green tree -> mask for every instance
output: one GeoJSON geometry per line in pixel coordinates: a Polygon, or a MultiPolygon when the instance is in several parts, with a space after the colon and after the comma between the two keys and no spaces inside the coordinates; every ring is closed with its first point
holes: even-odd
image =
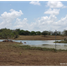
{"type": "Polygon", "coordinates": [[[63,34],[67,36],[67,30],[65,30],[64,29],[63,34]]]}
{"type": "Polygon", "coordinates": [[[3,38],[8,39],[13,37],[13,34],[11,30],[9,29],[5,29],[7,28],[3,29],[2,30],[0,33],[0,37],[3,38]]]}
{"type": "Polygon", "coordinates": [[[30,33],[27,29],[25,32],[25,35],[30,35],[30,33]]]}
{"type": "Polygon", "coordinates": [[[52,36],[53,35],[57,34],[55,35],[61,35],[61,32],[60,31],[55,31],[57,32],[53,32],[52,36]]]}
{"type": "Polygon", "coordinates": [[[25,35],[25,31],[24,30],[20,30],[19,35],[25,35]]]}
{"type": "Polygon", "coordinates": [[[18,38],[19,36],[18,32],[17,31],[13,31],[13,34],[14,38],[18,38]]]}
{"type": "Polygon", "coordinates": [[[52,35],[53,32],[51,31],[49,31],[48,35],[52,35]]]}
{"type": "Polygon", "coordinates": [[[36,32],[35,31],[31,31],[30,34],[31,35],[36,35],[36,32]]]}
{"type": "MultiPolygon", "coordinates": [[[[14,31],[9,29],[3,28],[5,29],[1,29],[0,33],[0,37],[6,39],[15,38],[16,37],[16,33],[14,33],[14,31]]],[[[18,34],[17,33],[17,35],[18,35],[18,34]]]]}
{"type": "Polygon", "coordinates": [[[44,31],[43,30],[42,35],[46,36],[44,35],[48,35],[48,31],[44,31]]]}
{"type": "Polygon", "coordinates": [[[38,31],[37,30],[36,35],[41,35],[41,33],[42,32],[38,31]]]}

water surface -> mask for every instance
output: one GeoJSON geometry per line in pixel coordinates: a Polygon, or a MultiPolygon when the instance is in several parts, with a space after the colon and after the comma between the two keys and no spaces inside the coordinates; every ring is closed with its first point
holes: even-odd
{"type": "MultiPolygon", "coordinates": [[[[54,44],[55,40],[12,40],[15,42],[22,42],[23,44],[21,45],[27,45],[39,47],[40,47],[53,48],[55,48],[55,42],[54,44]],[[25,42],[27,43],[24,43],[25,42]]],[[[56,49],[67,49],[67,43],[56,43],[56,49]]],[[[0,40],[1,43],[3,40],[0,40]]],[[[55,41],[59,41],[61,40],[57,40],[55,41]]]]}
{"type": "MultiPolygon", "coordinates": [[[[26,45],[41,45],[46,44],[51,45],[55,45],[54,41],[55,42],[55,40],[12,40],[15,42],[21,42],[26,45]],[[24,43],[25,42],[27,43],[24,43]]],[[[56,43],[56,45],[67,45],[67,43],[56,43]]],[[[0,39],[0,43],[1,42],[5,39],[0,39]]],[[[56,40],[56,41],[60,41],[61,40],[56,40]]]]}

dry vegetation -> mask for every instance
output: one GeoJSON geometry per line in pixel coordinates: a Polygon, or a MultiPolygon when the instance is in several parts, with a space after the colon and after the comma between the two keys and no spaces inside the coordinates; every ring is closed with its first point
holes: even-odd
{"type": "Polygon", "coordinates": [[[53,52],[55,51],[50,51],[44,50],[46,51],[38,50],[27,50],[29,49],[25,50],[27,49],[22,49],[21,46],[20,48],[18,44],[20,43],[3,42],[0,42],[0,66],[10,66],[8,65],[13,66],[19,66],[17,65],[22,66],[26,66],[31,65],[29,66],[33,65],[31,66],[38,66],[36,65],[40,66],[38,65],[43,66],[50,66],[54,65],[52,66],[59,65],[61,64],[59,63],[67,63],[67,51],[61,51],[53,52]]]}
{"type": "MultiPolygon", "coordinates": [[[[41,35],[33,35],[35,36],[30,35],[26,36],[22,35],[18,35],[20,36],[16,39],[21,40],[54,40],[55,38],[55,36],[51,35],[53,36],[49,35],[45,36],[41,35]]],[[[67,37],[67,36],[60,36],[56,36],[56,39],[59,40],[64,39],[66,37],[67,37]]]]}

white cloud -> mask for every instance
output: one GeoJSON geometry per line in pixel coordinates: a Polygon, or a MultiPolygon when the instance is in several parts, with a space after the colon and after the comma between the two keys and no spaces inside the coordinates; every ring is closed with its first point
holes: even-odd
{"type": "MultiPolygon", "coordinates": [[[[32,31],[32,30],[36,31],[40,30],[39,31],[49,30],[48,31],[50,30],[51,31],[59,30],[57,31],[64,31],[62,30],[67,29],[67,15],[63,18],[57,21],[57,17],[55,15],[51,15],[49,16],[44,16],[38,19],[34,22],[30,24],[26,23],[29,25],[27,26],[26,24],[26,29],[32,31]]],[[[24,27],[23,26],[23,28],[24,28],[24,27]]]]}
{"type": "Polygon", "coordinates": [[[62,27],[67,25],[67,15],[63,18],[62,18],[53,25],[63,26],[62,27]]]}
{"type": "Polygon", "coordinates": [[[26,30],[33,31],[31,30],[38,31],[38,30],[41,31],[47,30],[50,31],[48,30],[52,31],[59,30],[64,31],[62,30],[67,29],[67,25],[66,27],[67,23],[67,15],[63,18],[57,21],[57,17],[55,15],[51,15],[49,16],[44,16],[36,20],[36,21],[29,24],[27,18],[25,18],[22,20],[18,18],[17,18],[13,28],[15,29],[18,28],[26,30]]]}
{"type": "Polygon", "coordinates": [[[54,25],[54,29],[55,29],[63,31],[65,29],[67,29],[67,15],[63,18],[62,18],[56,22],[53,23],[52,26],[54,25]]]}
{"type": "Polygon", "coordinates": [[[62,30],[67,29],[67,25],[66,27],[67,23],[67,15],[63,18],[62,18],[58,21],[57,22],[57,17],[55,15],[52,15],[48,16],[44,16],[36,20],[36,21],[29,24],[28,21],[28,20],[29,19],[25,18],[22,20],[18,18],[17,17],[15,24],[14,22],[12,26],[12,23],[5,20],[6,21],[1,22],[0,27],[0,28],[3,27],[9,28],[14,29],[18,28],[31,31],[33,30],[36,31],[40,30],[39,31],[49,30],[47,31],[51,30],[50,31],[60,30],[64,31],[62,30]],[[12,27],[13,28],[11,28],[11,27],[12,27]]]}
{"type": "Polygon", "coordinates": [[[13,28],[15,29],[18,28],[26,30],[33,31],[31,30],[38,31],[38,30],[41,31],[50,29],[52,28],[48,28],[51,23],[56,21],[56,19],[57,19],[55,15],[51,15],[48,17],[49,16],[44,16],[39,19],[36,20],[36,21],[29,24],[27,18],[25,18],[22,20],[18,18],[17,18],[13,28]]]}
{"type": "Polygon", "coordinates": [[[51,8],[57,8],[66,7],[59,1],[48,1],[47,6],[49,6],[51,8]]]}
{"type": "Polygon", "coordinates": [[[29,26],[30,25],[26,22],[28,21],[27,18],[25,18],[22,20],[18,18],[17,18],[13,28],[16,29],[16,28],[27,29],[29,26]]]}
{"type": "Polygon", "coordinates": [[[4,27],[14,29],[18,28],[31,31],[33,30],[36,31],[40,30],[39,31],[49,30],[47,31],[51,30],[52,31],[58,30],[60,30],[64,31],[62,30],[67,29],[67,15],[63,18],[61,18],[61,19],[57,21],[57,17],[54,15],[58,15],[60,10],[61,9],[54,9],[50,8],[50,9],[43,13],[48,14],[50,14],[50,16],[42,16],[42,17],[37,19],[35,22],[31,22],[29,25],[28,20],[29,19],[25,18],[22,20],[18,18],[19,16],[23,15],[22,11],[20,10],[18,11],[11,9],[10,12],[3,12],[5,13],[1,14],[0,19],[2,19],[2,22],[0,22],[0,28],[6,28],[4,27]],[[15,23],[13,23],[13,21],[14,19],[15,21],[15,23]],[[16,19],[17,20],[15,20],[15,19],[16,19]]]}
{"type": "Polygon", "coordinates": [[[48,14],[57,15],[59,14],[60,9],[54,9],[52,10],[51,8],[49,9],[48,10],[44,12],[44,14],[48,14]]]}
{"type": "Polygon", "coordinates": [[[1,13],[1,18],[4,19],[9,19],[7,20],[13,19],[22,15],[23,14],[21,10],[19,10],[19,12],[12,9],[11,9],[9,13],[5,12],[2,14],[1,13]]]}
{"type": "MultiPolygon", "coordinates": [[[[14,29],[18,28],[31,31],[33,30],[36,31],[40,30],[39,31],[49,30],[53,31],[58,30],[64,31],[62,30],[67,29],[67,25],[66,27],[67,23],[67,16],[57,21],[57,17],[54,15],[58,15],[60,10],[61,9],[57,9],[62,7],[63,7],[63,8],[67,6],[64,6],[61,2],[57,1],[53,2],[48,2],[47,5],[51,8],[49,9],[43,13],[46,14],[50,14],[50,16],[44,16],[36,20],[36,21],[29,24],[27,18],[25,18],[22,20],[18,18],[16,20],[14,28],[16,28],[14,29]]],[[[30,2],[30,4],[32,4],[36,5],[36,3],[34,2],[30,2]]]]}
{"type": "MultiPolygon", "coordinates": [[[[48,17],[47,19],[47,21],[44,20],[44,24],[41,27],[40,29],[43,30],[46,29],[46,30],[52,30],[52,31],[59,30],[59,31],[63,31],[64,29],[67,29],[67,15],[64,18],[61,18],[60,20],[56,21],[57,18],[55,17],[51,19],[51,16],[48,17]],[[53,21],[51,21],[53,19],[53,21]],[[50,19],[49,19],[50,18],[50,19]],[[49,23],[48,22],[49,22],[49,23]],[[47,24],[48,23],[48,24],[47,24]],[[42,27],[43,26],[43,27],[42,27]]],[[[40,21],[40,24],[42,24],[42,22],[40,21]]],[[[41,20],[41,19],[40,20],[41,20]]]]}
{"type": "Polygon", "coordinates": [[[30,4],[36,5],[40,5],[39,1],[31,1],[30,4]]]}
{"type": "Polygon", "coordinates": [[[11,27],[12,23],[12,21],[23,14],[21,10],[17,11],[16,11],[12,9],[11,8],[10,12],[4,12],[2,15],[1,13],[0,20],[2,20],[2,22],[0,22],[0,28],[7,27],[11,27]]]}

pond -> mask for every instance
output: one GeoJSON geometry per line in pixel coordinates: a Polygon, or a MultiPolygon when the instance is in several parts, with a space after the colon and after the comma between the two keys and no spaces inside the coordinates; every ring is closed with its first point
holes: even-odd
{"type": "MultiPolygon", "coordinates": [[[[55,40],[12,40],[16,42],[21,42],[26,45],[42,45],[46,44],[51,45],[55,45],[54,41],[55,42],[55,40]],[[24,43],[25,42],[27,43],[24,43]]],[[[67,45],[67,43],[56,43],[56,45],[67,45]]],[[[60,41],[61,40],[56,40],[56,41],[60,41]]]]}
{"type": "MultiPolygon", "coordinates": [[[[22,45],[27,45],[39,47],[44,47],[51,48],[55,48],[55,42],[54,44],[55,40],[12,40],[15,42],[22,42],[24,44],[22,45]],[[24,43],[25,42],[27,43],[24,43]]],[[[59,49],[67,49],[67,43],[56,43],[56,48],[59,49]]],[[[1,43],[3,40],[0,40],[1,43]]],[[[59,41],[61,40],[57,40],[55,41],[59,41]]]]}
{"type": "MultiPolygon", "coordinates": [[[[27,45],[43,45],[44,44],[55,45],[54,41],[55,43],[55,40],[14,40],[12,41],[18,42],[22,42],[24,45],[25,43],[24,42],[26,42],[26,46],[27,45]]],[[[59,44],[58,42],[57,45],[59,44]]],[[[62,45],[64,45],[63,43],[62,45]]]]}

